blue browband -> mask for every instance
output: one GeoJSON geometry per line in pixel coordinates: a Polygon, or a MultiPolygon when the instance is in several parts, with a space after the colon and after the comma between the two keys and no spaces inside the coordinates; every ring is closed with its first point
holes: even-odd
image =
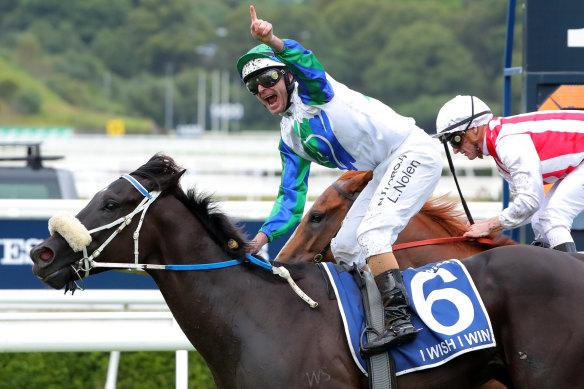
{"type": "Polygon", "coordinates": [[[153,198],[152,197],[150,193],[136,180],[128,174],[126,174],[122,175],[122,179],[123,178],[130,182],[139,192],[149,199],[153,198]]]}

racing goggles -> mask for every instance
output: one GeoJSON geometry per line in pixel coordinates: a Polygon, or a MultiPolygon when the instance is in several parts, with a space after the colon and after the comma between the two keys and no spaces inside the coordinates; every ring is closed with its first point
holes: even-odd
{"type": "Polygon", "coordinates": [[[267,70],[264,72],[252,77],[247,81],[245,83],[248,90],[254,95],[258,95],[258,86],[261,85],[265,88],[270,88],[277,84],[285,73],[285,70],[281,69],[276,69],[272,68],[267,70]]]}
{"type": "Polygon", "coordinates": [[[463,137],[465,135],[465,131],[460,131],[462,132],[457,132],[451,135],[446,137],[446,141],[450,143],[453,148],[455,147],[458,148],[462,145],[463,137]]]}

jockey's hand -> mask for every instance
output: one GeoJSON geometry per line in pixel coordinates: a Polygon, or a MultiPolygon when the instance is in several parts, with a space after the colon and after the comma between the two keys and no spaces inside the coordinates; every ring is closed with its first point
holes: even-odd
{"type": "Polygon", "coordinates": [[[269,242],[268,236],[264,233],[262,232],[258,232],[256,236],[250,241],[248,243],[247,253],[250,254],[257,254],[263,246],[269,242]]]}
{"type": "Polygon", "coordinates": [[[256,40],[269,46],[276,52],[281,51],[284,47],[283,41],[277,37],[273,33],[273,27],[271,23],[267,21],[257,18],[255,9],[253,5],[250,5],[251,24],[250,29],[252,35],[256,40]]]}
{"type": "Polygon", "coordinates": [[[500,223],[498,217],[494,217],[489,219],[478,221],[471,225],[469,223],[467,226],[467,232],[463,236],[471,238],[477,238],[489,236],[491,233],[498,232],[504,230],[500,223]]]}

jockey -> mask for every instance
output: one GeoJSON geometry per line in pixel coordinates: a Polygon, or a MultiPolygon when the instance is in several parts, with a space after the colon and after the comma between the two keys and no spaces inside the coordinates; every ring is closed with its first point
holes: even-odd
{"type": "Polygon", "coordinates": [[[459,95],[446,103],[439,112],[436,120],[437,134],[433,136],[451,144],[454,153],[462,153],[470,160],[492,156],[502,177],[509,182],[514,201],[496,216],[469,226],[464,236],[475,238],[486,236],[490,233],[518,227],[531,222],[535,235],[534,245],[553,248],[561,251],[576,252],[576,247],[570,232],[573,220],[584,208],[584,192],[582,188],[584,181],[584,111],[541,111],[506,117],[494,117],[486,104],[476,97],[459,95]],[[545,194],[544,184],[554,184],[545,194]]]}
{"type": "Polygon", "coordinates": [[[271,213],[253,240],[249,242],[249,253],[257,253],[263,245],[292,229],[302,217],[305,204],[310,164],[314,162],[327,167],[348,170],[374,170],[374,177],[351,207],[336,238],[330,244],[336,260],[370,267],[382,296],[386,320],[385,331],[363,347],[367,353],[374,354],[415,338],[417,333],[411,322],[408,306],[408,298],[392,248],[398,234],[419,210],[432,193],[440,178],[442,162],[440,153],[426,133],[415,125],[414,119],[401,116],[379,101],[352,90],[332,78],[324,69],[313,53],[293,40],[282,40],[273,34],[273,24],[257,18],[254,7],[250,6],[252,36],[262,44],[253,48],[238,60],[237,67],[243,82],[271,114],[280,115],[281,139],[279,145],[283,169],[279,193],[271,213]]]}

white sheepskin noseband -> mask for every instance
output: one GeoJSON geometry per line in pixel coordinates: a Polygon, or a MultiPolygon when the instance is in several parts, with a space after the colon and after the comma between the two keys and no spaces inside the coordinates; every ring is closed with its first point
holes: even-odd
{"type": "Polygon", "coordinates": [[[56,231],[65,239],[74,252],[78,252],[82,250],[91,243],[92,239],[88,230],[78,219],[71,215],[66,213],[60,213],[50,217],[48,225],[49,231],[52,236],[56,231]]]}

